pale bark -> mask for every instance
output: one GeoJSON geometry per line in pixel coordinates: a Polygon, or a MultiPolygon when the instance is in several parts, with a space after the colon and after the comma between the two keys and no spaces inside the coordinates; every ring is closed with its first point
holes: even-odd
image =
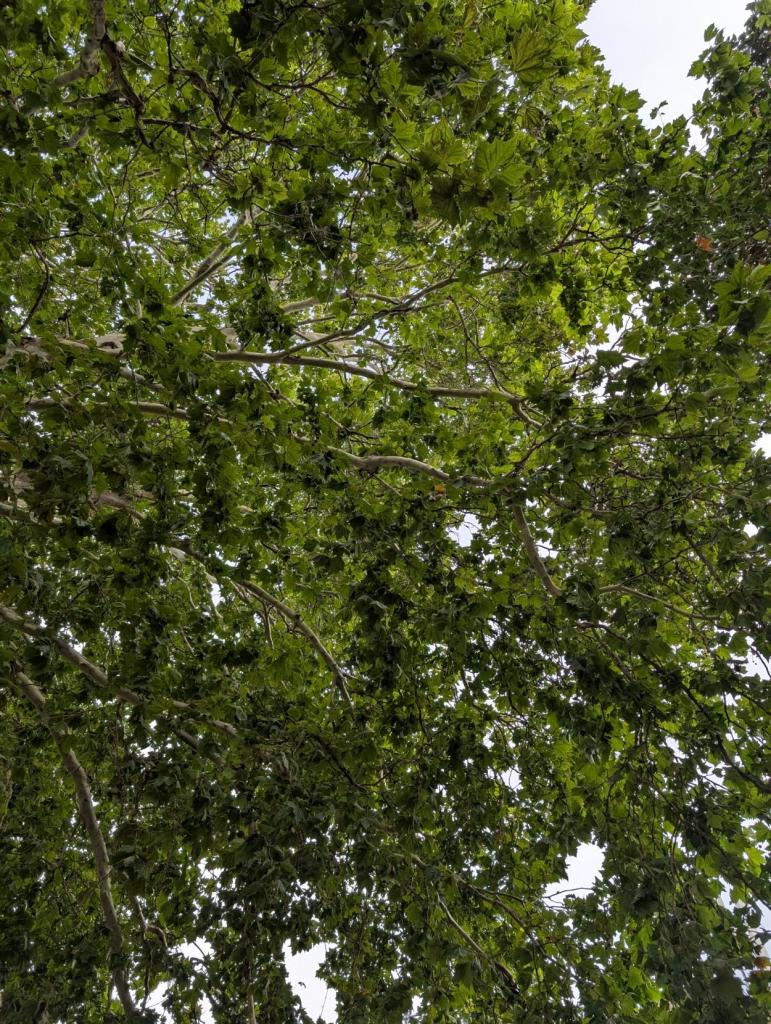
{"type": "Polygon", "coordinates": [[[533,568],[549,594],[555,598],[561,596],[562,591],[554,582],[541,558],[534,540],[530,532],[522,507],[516,504],[513,508],[514,519],[522,538],[526,554],[533,568]]]}
{"type": "Polygon", "coordinates": [[[64,736],[52,726],[45,696],[37,685],[21,671],[16,669],[14,677],[25,697],[37,711],[41,720],[53,738],[58,748],[64,765],[73,780],[78,810],[87,833],[96,870],[100,904],[104,921],[110,936],[110,944],[113,963],[112,972],[113,982],[124,1011],[129,1018],[133,1018],[137,1011],[132,997],[126,972],[122,963],[124,947],[123,937],[113,898],[110,879],[111,867],[107,848],[96,813],[87,775],[64,736]]]}

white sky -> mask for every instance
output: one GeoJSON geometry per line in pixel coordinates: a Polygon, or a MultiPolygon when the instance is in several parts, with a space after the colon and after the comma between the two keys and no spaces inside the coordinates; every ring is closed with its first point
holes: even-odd
{"type": "MultiPolygon", "coordinates": [[[[693,102],[701,96],[705,84],[686,77],[691,64],[705,48],[703,32],[711,22],[730,33],[740,32],[746,19],[744,0],[597,0],[584,28],[593,44],[600,48],[615,81],[640,92],[646,103],[646,111],[667,99],[668,105],[661,115],[668,120],[690,112],[693,102]]],[[[287,963],[292,984],[310,1017],[332,1023],[336,1020],[334,993],[314,975],[325,953],[321,946],[292,958],[287,948],[287,963]]],[[[591,887],[602,866],[603,850],[590,844],[582,844],[576,857],[569,859],[567,878],[554,884],[549,891],[554,894],[566,888],[591,887]]]]}
{"type": "Polygon", "coordinates": [[[712,23],[731,34],[740,32],[746,20],[746,0],[597,0],[584,26],[591,42],[601,50],[615,81],[640,92],[649,109],[665,100],[669,103],[661,115],[668,120],[690,112],[693,102],[701,97],[706,84],[687,77],[690,66],[705,48],[704,30],[712,23]]]}

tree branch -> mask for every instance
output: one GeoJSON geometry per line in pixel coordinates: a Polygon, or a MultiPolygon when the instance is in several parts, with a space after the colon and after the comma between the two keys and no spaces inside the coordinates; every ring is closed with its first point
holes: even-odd
{"type": "Polygon", "coordinates": [[[514,519],[522,537],[526,553],[531,565],[540,579],[548,593],[555,598],[561,596],[562,591],[553,581],[546,567],[541,558],[534,540],[530,532],[522,507],[516,504],[512,506],[514,519]]]}
{"type": "Polygon", "coordinates": [[[99,69],[101,45],[106,33],[105,0],[91,0],[92,29],[80,55],[79,64],[74,68],[57,76],[54,80],[54,85],[62,87],[80,79],[94,76],[99,69]]]}
{"type": "MultiPolygon", "coordinates": [[[[349,705],[354,706],[345,681],[346,674],[315,631],[302,618],[300,614],[280,600],[250,581],[233,581],[220,564],[212,577],[215,581],[226,579],[238,589],[249,594],[280,613],[282,617],[308,639],[332,673],[335,684],[349,705]]],[[[43,627],[22,618],[12,609],[0,604],[0,617],[20,631],[30,636],[45,636],[52,640],[66,659],[101,687],[108,689],[118,699],[141,707],[146,703],[140,695],[124,688],[116,689],[112,687],[106,674],[59,637],[53,636],[43,627]]],[[[190,557],[201,565],[208,572],[211,568],[207,560],[193,550],[189,540],[174,537],[166,548],[178,556],[190,557]]],[[[108,492],[102,492],[97,498],[98,503],[112,505],[140,516],[129,500],[108,492]]],[[[202,719],[219,730],[231,736],[238,735],[234,727],[218,720],[202,719]]],[[[173,709],[196,715],[195,709],[185,702],[169,699],[169,706],[173,709]]],[[[4,503],[0,510],[11,509],[15,518],[19,518],[19,512],[4,503]]],[[[34,522],[27,516],[28,521],[34,522]]]]}
{"type": "MultiPolygon", "coordinates": [[[[186,410],[179,408],[175,408],[154,402],[133,400],[128,403],[139,412],[145,415],[187,421],[188,415],[186,410]]],[[[66,398],[56,398],[49,396],[39,397],[26,401],[25,408],[30,411],[38,411],[55,408],[74,408],[76,404],[66,398]]]]}
{"type": "Polygon", "coordinates": [[[13,676],[25,697],[36,710],[42,722],[56,743],[65,767],[73,780],[78,810],[87,832],[97,875],[99,895],[103,918],[110,936],[113,982],[126,1016],[133,1020],[137,1012],[131,993],[127,976],[123,964],[123,937],[113,898],[110,880],[111,866],[105,841],[96,815],[87,775],[63,735],[52,726],[45,697],[37,685],[17,667],[13,676]]]}
{"type": "MultiPolygon", "coordinates": [[[[346,684],[346,674],[315,631],[304,621],[298,612],[251,581],[231,581],[236,588],[244,591],[275,610],[292,626],[308,639],[323,661],[331,671],[335,684],[349,706],[353,708],[353,702],[346,684]]],[[[191,557],[196,557],[191,551],[191,557]]]]}
{"type": "Polygon", "coordinates": [[[467,483],[472,486],[481,488],[495,485],[498,481],[488,478],[465,475],[456,478],[436,467],[411,457],[398,455],[383,455],[375,454],[364,456],[358,456],[343,449],[333,447],[328,450],[345,458],[358,468],[365,471],[373,472],[381,468],[400,468],[412,473],[424,474],[445,483],[467,483]]]}
{"type": "Polygon", "coordinates": [[[21,334],[29,324],[43,301],[49,289],[51,280],[50,265],[48,261],[43,254],[37,247],[33,245],[33,249],[39,261],[43,266],[44,276],[40,288],[32,305],[18,329],[18,333],[21,334]]]}
{"type": "MultiPolygon", "coordinates": [[[[13,609],[0,604],[0,617],[17,630],[30,637],[41,637],[53,642],[63,657],[101,689],[106,691],[119,702],[142,708],[147,706],[147,702],[139,693],[124,687],[115,687],[101,668],[86,658],[59,636],[34,622],[23,618],[13,609]]],[[[168,698],[166,702],[171,710],[189,715],[230,737],[238,736],[238,730],[228,723],[200,715],[193,706],[186,702],[168,698]]],[[[198,741],[188,733],[182,736],[182,730],[173,730],[190,746],[198,747],[198,741]]]]}
{"type": "MultiPolygon", "coordinates": [[[[424,385],[375,369],[342,360],[293,354],[285,352],[258,352],[247,350],[208,353],[210,360],[217,362],[239,362],[258,365],[282,365],[326,369],[379,382],[406,392],[422,392],[436,399],[457,398],[467,400],[486,399],[505,402],[515,410],[519,419],[534,427],[541,427],[540,423],[525,409],[523,399],[505,390],[483,387],[457,387],[437,385],[424,385]]],[[[57,337],[56,343],[72,351],[91,352],[95,348],[107,355],[120,355],[122,351],[123,333],[113,332],[95,339],[93,344],[67,337],[57,337]]],[[[37,350],[25,346],[20,350],[31,355],[44,356],[44,349],[40,347],[41,339],[29,337],[29,342],[38,346],[37,350]]],[[[134,372],[125,367],[126,372],[121,375],[144,385],[134,372]]],[[[226,327],[221,330],[226,337],[236,338],[233,328],[226,327]]],[[[162,390],[156,385],[147,383],[156,391],[162,390]]],[[[159,409],[159,415],[171,415],[163,412],[159,409]]]]}
{"type": "Polygon", "coordinates": [[[171,298],[171,305],[177,306],[183,303],[187,296],[230,260],[234,254],[235,250],[228,250],[229,244],[235,240],[242,225],[250,221],[251,217],[247,212],[238,217],[235,223],[227,232],[224,238],[200,264],[188,280],[171,298]]]}
{"type": "Polygon", "coordinates": [[[443,899],[437,895],[437,901],[447,920],[463,939],[470,948],[482,959],[488,962],[493,967],[505,986],[514,997],[517,1002],[521,1002],[521,995],[512,975],[508,968],[494,957],[483,949],[453,916],[443,899]]]}
{"type": "Polygon", "coordinates": [[[501,390],[479,387],[426,386],[368,367],[349,362],[322,357],[302,356],[278,352],[257,352],[244,350],[212,353],[210,358],[219,362],[245,362],[255,364],[275,364],[313,367],[327,369],[384,383],[400,390],[411,392],[421,391],[435,398],[489,399],[503,401],[513,407],[523,421],[533,426],[541,425],[522,408],[522,400],[517,396],[501,390]]]}
{"type": "Polygon", "coordinates": [[[99,687],[110,691],[118,700],[137,706],[143,705],[144,701],[136,692],[123,687],[113,688],[103,670],[88,660],[62,638],[39,625],[23,618],[12,608],[0,604],[0,618],[19,631],[30,637],[41,637],[52,641],[64,658],[99,687]]]}
{"type": "Polygon", "coordinates": [[[600,593],[610,593],[615,592],[639,598],[647,602],[654,602],[674,613],[689,619],[715,623],[720,621],[720,616],[706,616],[699,613],[681,608],[655,595],[649,594],[623,584],[611,584],[600,588],[600,593]]]}

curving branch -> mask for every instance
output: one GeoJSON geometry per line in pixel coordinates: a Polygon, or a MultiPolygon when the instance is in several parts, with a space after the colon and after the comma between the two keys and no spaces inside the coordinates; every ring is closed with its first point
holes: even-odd
{"type": "Polygon", "coordinates": [[[35,298],[31,306],[18,329],[17,333],[22,334],[33,318],[38,310],[50,288],[52,276],[51,273],[51,265],[44,255],[37,246],[33,244],[32,248],[39,262],[43,268],[43,280],[35,298]]]}
{"type": "Polygon", "coordinates": [[[277,611],[288,622],[309,640],[323,661],[331,671],[336,685],[351,708],[353,703],[345,682],[346,674],[316,633],[302,618],[299,613],[254,583],[248,581],[240,584],[246,591],[277,611]]]}
{"type": "MultiPolygon", "coordinates": [[[[375,454],[360,456],[337,447],[330,447],[326,449],[344,458],[361,470],[373,473],[382,468],[400,468],[413,473],[422,473],[445,483],[465,484],[477,488],[495,487],[504,484],[508,478],[490,478],[467,474],[454,477],[445,471],[420,460],[408,456],[383,454],[375,454]]],[[[159,403],[130,401],[129,405],[147,416],[171,418],[184,422],[188,420],[188,412],[183,408],[172,408],[159,403]]],[[[38,411],[59,407],[70,407],[71,402],[48,397],[37,398],[26,402],[26,410],[38,411]]],[[[101,504],[112,504],[108,496],[110,492],[104,492],[95,499],[101,504]]],[[[123,499],[119,499],[124,503],[116,505],[135,514],[134,507],[123,499]]],[[[303,443],[312,443],[309,438],[293,434],[294,439],[303,443]]],[[[87,408],[81,407],[84,411],[89,412],[87,408]]]]}
{"type": "Polygon", "coordinates": [[[242,225],[251,221],[250,213],[244,213],[238,217],[236,221],[226,233],[224,238],[199,265],[185,284],[171,297],[170,302],[172,306],[182,305],[185,299],[198,287],[229,262],[237,250],[229,248],[230,243],[235,240],[242,225]]]}
{"type": "MultiPolygon", "coordinates": [[[[226,579],[234,586],[237,592],[246,593],[278,612],[283,619],[308,639],[323,661],[331,671],[334,682],[349,706],[354,706],[346,684],[346,673],[311,626],[307,624],[296,610],[251,581],[233,581],[220,565],[214,575],[219,580],[226,579]]],[[[206,569],[211,568],[205,559],[195,553],[188,540],[175,539],[179,552],[191,557],[206,569]]]]}
{"type": "Polygon", "coordinates": [[[395,468],[402,469],[408,472],[426,475],[445,483],[468,484],[474,487],[483,488],[498,485],[501,481],[489,478],[478,477],[473,475],[463,475],[459,477],[453,477],[445,471],[419,460],[406,456],[397,455],[375,454],[364,456],[358,456],[343,449],[332,447],[330,451],[345,458],[362,471],[375,472],[381,468],[395,468]]]}
{"type": "MultiPolygon", "coordinates": [[[[461,387],[420,384],[373,368],[346,361],[281,351],[262,352],[237,350],[209,352],[207,357],[214,362],[231,362],[258,365],[282,365],[325,369],[378,382],[405,392],[422,392],[435,399],[488,400],[504,402],[514,410],[521,421],[535,428],[543,425],[529,413],[522,398],[506,390],[481,386],[461,387]]],[[[98,351],[106,355],[121,356],[124,336],[121,332],[113,332],[95,338],[92,343],[61,336],[55,342],[70,351],[87,353],[98,351]]],[[[19,350],[28,355],[46,358],[45,348],[40,338],[27,336],[19,350]]],[[[121,376],[158,391],[162,390],[158,385],[144,381],[138,374],[126,367],[122,367],[121,376]]],[[[221,333],[232,343],[236,337],[236,331],[226,326],[221,333]]],[[[177,411],[158,406],[158,414],[177,417],[177,411]]]]}
{"type": "Polygon", "coordinates": [[[715,623],[720,622],[720,616],[708,616],[679,607],[658,596],[647,593],[623,584],[610,584],[600,588],[600,593],[618,593],[637,598],[647,602],[657,603],[668,610],[690,620],[715,623]]]}
{"type": "MultiPolygon", "coordinates": [[[[354,705],[346,684],[346,673],[311,626],[307,624],[298,612],[251,581],[233,581],[221,565],[216,566],[216,572],[211,572],[212,566],[193,550],[188,539],[174,537],[171,545],[165,545],[169,552],[183,559],[188,556],[201,565],[213,581],[219,582],[224,579],[231,583],[242,598],[248,594],[278,612],[286,622],[307,638],[330,670],[335,684],[350,707],[354,705]]],[[[63,656],[91,680],[118,700],[138,706],[144,706],[147,702],[134,691],[121,687],[115,688],[104,671],[88,660],[62,638],[36,623],[21,617],[14,609],[0,604],[0,618],[27,636],[43,636],[52,641],[63,656]]],[[[136,516],[140,515],[129,500],[107,491],[96,496],[96,502],[127,510],[136,516]]],[[[203,722],[232,737],[238,734],[234,726],[216,719],[202,718],[203,722]]],[[[0,512],[34,524],[34,520],[28,514],[6,503],[1,503],[0,512]]],[[[201,717],[189,703],[169,698],[167,704],[173,710],[201,717]]],[[[190,734],[183,735],[177,728],[176,734],[192,747],[190,734]]]]}
{"type": "MultiPolygon", "coordinates": [[[[418,305],[421,299],[459,283],[459,276],[454,273],[436,280],[401,297],[389,297],[374,293],[364,293],[361,297],[375,300],[385,304],[367,314],[352,327],[336,330],[324,335],[320,335],[314,340],[314,344],[323,345],[330,345],[342,340],[354,338],[367,328],[381,320],[405,314],[422,307],[418,305]]],[[[480,279],[499,275],[511,271],[512,266],[507,263],[487,268],[479,274],[480,279]]],[[[323,302],[309,300],[309,304],[325,305],[323,302]]],[[[291,304],[298,308],[303,308],[298,304],[291,304]]]]}
{"type": "Polygon", "coordinates": [[[211,581],[219,583],[226,581],[232,585],[241,598],[248,595],[278,612],[285,621],[307,638],[330,670],[335,684],[350,707],[354,706],[346,684],[346,673],[311,626],[307,624],[298,612],[281,600],[251,581],[245,580],[233,580],[219,562],[215,565],[194,550],[189,540],[182,538],[172,538],[173,546],[165,545],[167,550],[183,560],[188,557],[197,562],[204,570],[211,581]]]}
{"type": "Polygon", "coordinates": [[[317,367],[381,382],[394,388],[408,392],[421,392],[436,398],[487,399],[502,401],[514,408],[520,419],[533,426],[541,425],[524,410],[522,399],[507,391],[483,387],[459,387],[423,385],[372,368],[341,360],[280,352],[258,352],[244,350],[210,353],[210,359],[219,362],[243,362],[260,365],[278,365],[317,367]]]}
{"type": "MultiPolygon", "coordinates": [[[[0,605],[0,616],[6,623],[29,637],[42,637],[53,643],[64,658],[101,689],[120,702],[143,708],[149,703],[137,692],[124,687],[117,687],[112,684],[104,670],[86,658],[57,634],[30,620],[25,619],[10,607],[0,605]]],[[[232,738],[238,735],[237,729],[227,722],[202,716],[189,703],[170,698],[165,702],[172,711],[186,714],[232,738]]],[[[199,743],[197,739],[180,729],[174,729],[175,733],[188,745],[198,749],[199,743]]]]}
{"type": "Polygon", "coordinates": [[[110,937],[113,982],[125,1014],[131,1021],[135,1018],[137,1011],[123,964],[124,941],[113,898],[110,879],[111,867],[108,851],[97,817],[87,775],[64,736],[53,727],[48,711],[46,698],[38,686],[22,671],[17,666],[12,676],[25,697],[38,713],[41,721],[52,737],[60,753],[64,765],[73,780],[79,814],[87,832],[97,875],[99,895],[103,918],[110,937]]]}

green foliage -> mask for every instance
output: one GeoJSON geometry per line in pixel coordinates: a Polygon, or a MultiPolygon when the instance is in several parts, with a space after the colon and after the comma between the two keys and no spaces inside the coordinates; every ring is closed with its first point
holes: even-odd
{"type": "Polygon", "coordinates": [[[17,0],[0,21],[0,270],[0,700],[0,1018],[9,1024],[159,1020],[142,1001],[162,984],[168,1020],[194,1024],[207,997],[216,1023],[308,1021],[287,981],[283,952],[326,944],[324,972],[346,1023],[618,1022],[658,1024],[767,1024],[771,1003],[759,913],[771,900],[768,864],[769,463],[758,443],[767,430],[771,325],[769,1],[755,0],[742,37],[707,31],[708,48],[694,68],[709,84],[693,115],[704,144],[691,146],[684,119],[649,130],[638,117],[641,97],[614,86],[579,28],[589,4],[575,0],[290,3],[274,0],[46,4],[17,0]],[[547,895],[582,842],[606,852],[598,883],[557,903],[547,895]]]}

